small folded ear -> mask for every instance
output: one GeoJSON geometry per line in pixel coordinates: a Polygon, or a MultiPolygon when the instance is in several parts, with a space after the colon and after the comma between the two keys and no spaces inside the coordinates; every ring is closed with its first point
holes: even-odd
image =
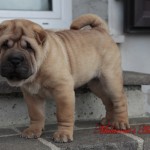
{"type": "Polygon", "coordinates": [[[38,44],[43,46],[46,40],[47,33],[45,32],[47,31],[41,30],[36,30],[34,31],[35,35],[35,39],[37,40],[38,44]]]}

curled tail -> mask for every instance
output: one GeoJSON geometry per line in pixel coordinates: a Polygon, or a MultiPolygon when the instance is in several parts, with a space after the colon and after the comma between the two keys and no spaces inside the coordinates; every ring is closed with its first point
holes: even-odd
{"type": "Polygon", "coordinates": [[[98,16],[93,14],[84,14],[86,15],[82,15],[73,21],[70,27],[70,29],[80,30],[82,28],[89,25],[90,26],[92,27],[90,28],[95,28],[101,30],[105,30],[103,31],[109,32],[108,26],[107,25],[105,21],[98,16]]]}

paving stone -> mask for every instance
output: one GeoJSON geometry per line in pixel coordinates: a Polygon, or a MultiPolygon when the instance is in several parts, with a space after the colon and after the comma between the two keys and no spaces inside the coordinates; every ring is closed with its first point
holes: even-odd
{"type": "Polygon", "coordinates": [[[0,136],[9,135],[17,134],[18,133],[13,130],[8,128],[9,129],[5,128],[1,128],[0,131],[0,136]]]}
{"type": "MultiPolygon", "coordinates": [[[[144,150],[149,150],[150,148],[150,123],[146,120],[148,119],[138,119],[132,120],[133,125],[131,125],[131,130],[132,128],[133,133],[129,135],[121,134],[106,134],[108,133],[103,134],[97,131],[95,127],[97,123],[97,121],[84,121],[76,122],[75,125],[76,127],[74,133],[74,141],[70,143],[55,143],[51,140],[53,133],[54,129],[55,131],[57,127],[58,126],[54,124],[50,125],[46,125],[45,130],[45,131],[41,137],[41,139],[43,139],[47,142],[43,142],[47,144],[52,147],[50,148],[43,144],[39,140],[35,139],[30,139],[20,138],[19,135],[15,135],[18,134],[10,128],[1,128],[0,131],[0,150],[49,150],[53,150],[56,145],[56,149],[61,148],[59,149],[66,150],[137,150],[139,145],[143,143],[143,146],[142,144],[144,150]],[[135,124],[138,123],[138,125],[135,124]]],[[[16,128],[21,130],[25,128],[25,127],[26,126],[22,127],[16,128]]]]}
{"type": "Polygon", "coordinates": [[[145,135],[142,137],[144,141],[144,145],[142,146],[144,146],[144,150],[150,150],[150,135],[145,135]]]}
{"type": "Polygon", "coordinates": [[[140,125],[135,125],[134,128],[135,128],[137,132],[136,136],[137,136],[143,139],[144,141],[144,146],[143,144],[144,150],[150,150],[150,124],[142,124],[140,125]]]}
{"type": "Polygon", "coordinates": [[[51,150],[50,148],[44,145],[36,139],[29,139],[21,138],[18,136],[14,136],[12,137],[1,137],[0,140],[0,150],[51,150]]]}
{"type": "Polygon", "coordinates": [[[142,118],[130,118],[129,120],[130,124],[144,124],[147,123],[145,124],[150,123],[150,118],[148,117],[144,117],[142,118]]]}
{"type": "MultiPolygon", "coordinates": [[[[96,134],[94,129],[86,129],[84,130],[76,130],[74,133],[74,141],[70,143],[61,143],[63,144],[57,143],[52,143],[54,144],[62,149],[67,150],[104,150],[136,150],[138,146],[138,145],[137,141],[126,136],[121,134],[96,134]]],[[[52,137],[52,133],[50,132],[51,133],[46,133],[41,137],[48,141],[52,142],[51,137],[52,137]]]]}

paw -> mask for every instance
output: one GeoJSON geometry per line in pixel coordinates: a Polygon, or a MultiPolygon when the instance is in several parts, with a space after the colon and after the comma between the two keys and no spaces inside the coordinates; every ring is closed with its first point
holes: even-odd
{"type": "Polygon", "coordinates": [[[130,127],[129,123],[125,121],[126,122],[120,121],[112,121],[111,126],[112,124],[112,127],[116,128],[114,129],[122,130],[126,130],[130,128],[130,127]]]}
{"type": "Polygon", "coordinates": [[[73,137],[72,133],[71,133],[68,131],[56,131],[53,136],[53,141],[59,143],[63,143],[72,142],[73,141],[73,137]]]}
{"type": "Polygon", "coordinates": [[[118,120],[113,120],[105,118],[103,118],[100,123],[102,124],[100,125],[106,125],[111,126],[116,129],[121,130],[126,130],[130,128],[130,126],[128,120],[123,120],[125,121],[121,120],[120,121],[118,120]]]}
{"type": "Polygon", "coordinates": [[[42,133],[42,130],[38,128],[34,128],[30,127],[26,129],[21,133],[21,137],[31,139],[31,138],[35,138],[35,139],[40,137],[42,133]]]}

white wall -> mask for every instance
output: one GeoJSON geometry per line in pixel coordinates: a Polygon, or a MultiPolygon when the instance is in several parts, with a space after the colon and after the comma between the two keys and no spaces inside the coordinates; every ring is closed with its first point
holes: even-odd
{"type": "Polygon", "coordinates": [[[125,42],[121,44],[120,45],[122,56],[122,65],[124,70],[134,71],[146,73],[150,73],[150,34],[148,35],[138,35],[135,34],[131,35],[125,35],[125,42]]]}

